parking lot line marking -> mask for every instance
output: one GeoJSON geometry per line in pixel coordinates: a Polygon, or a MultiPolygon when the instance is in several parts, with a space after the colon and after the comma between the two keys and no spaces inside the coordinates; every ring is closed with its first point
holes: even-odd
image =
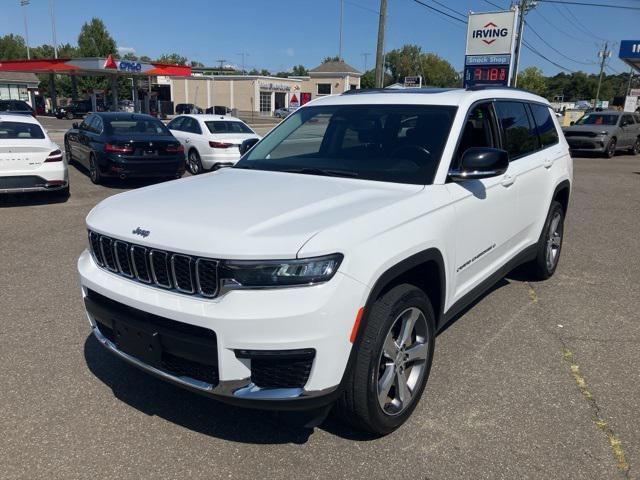
{"type": "Polygon", "coordinates": [[[589,389],[585,379],[580,372],[579,365],[575,362],[573,354],[569,349],[563,348],[562,355],[564,360],[569,363],[571,374],[575,380],[578,387],[582,394],[591,405],[594,417],[594,423],[606,436],[612,453],[616,460],[618,469],[622,471],[628,477],[630,467],[626,459],[622,443],[611,428],[607,424],[600,415],[600,409],[595,399],[589,389]]]}

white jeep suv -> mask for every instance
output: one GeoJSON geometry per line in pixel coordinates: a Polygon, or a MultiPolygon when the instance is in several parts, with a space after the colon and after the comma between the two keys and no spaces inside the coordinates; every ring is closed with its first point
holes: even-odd
{"type": "Polygon", "coordinates": [[[381,435],[391,432],[409,417],[425,388],[433,356],[436,333],[496,281],[519,264],[527,263],[532,276],[548,279],[557,269],[572,178],[572,160],[555,116],[544,98],[513,89],[421,89],[396,91],[362,91],[321,98],[296,111],[246,153],[234,167],[116,195],[98,204],[87,217],[90,247],[77,262],[92,334],[110,351],[139,368],[181,386],[235,404],[261,408],[314,409],[334,404],[355,426],[381,435]]]}

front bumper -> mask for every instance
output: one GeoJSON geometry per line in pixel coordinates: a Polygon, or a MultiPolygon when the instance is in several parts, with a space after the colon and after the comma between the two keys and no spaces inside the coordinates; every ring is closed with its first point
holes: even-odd
{"type": "Polygon", "coordinates": [[[362,284],[339,273],[328,283],[318,286],[270,290],[235,290],[213,299],[196,298],[161,290],[126,279],[98,268],[86,250],[77,262],[85,301],[91,291],[132,308],[190,326],[207,329],[215,333],[217,376],[214,381],[204,381],[157,367],[119,349],[116,344],[100,331],[93,309],[88,305],[87,314],[94,335],[101,344],[113,353],[135,366],[172,383],[226,402],[250,407],[284,409],[306,409],[330,403],[340,394],[339,388],[351,351],[350,334],[356,313],[365,300],[368,289],[362,284]],[[315,353],[306,384],[295,388],[273,388],[255,385],[252,370],[253,361],[238,353],[242,351],[257,351],[262,352],[311,350],[315,353]]]}
{"type": "Polygon", "coordinates": [[[608,137],[568,137],[566,139],[570,149],[573,150],[577,150],[597,152],[605,152],[609,139],[608,137]]]}

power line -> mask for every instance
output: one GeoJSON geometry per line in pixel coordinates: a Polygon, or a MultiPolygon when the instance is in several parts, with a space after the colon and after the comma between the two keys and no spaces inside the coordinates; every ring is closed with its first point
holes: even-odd
{"type": "Polygon", "coordinates": [[[467,17],[468,16],[464,13],[451,8],[445,4],[442,3],[436,0],[432,0],[432,2],[466,19],[467,17]]]}
{"type": "Polygon", "coordinates": [[[414,2],[434,11],[435,11],[445,16],[461,23],[465,24],[467,23],[466,21],[454,16],[447,13],[423,2],[419,0],[413,0],[414,2]]]}
{"type": "MultiPolygon", "coordinates": [[[[556,31],[557,31],[572,39],[577,41],[584,42],[586,38],[587,37],[580,38],[570,34],[565,31],[565,29],[559,27],[552,22],[546,17],[544,16],[540,10],[541,9],[534,9],[534,13],[535,12],[556,31]]],[[[554,5],[552,5],[556,8],[558,7],[554,5]]],[[[588,39],[589,41],[592,39],[588,39]]]]}
{"type": "Polygon", "coordinates": [[[343,2],[348,4],[370,12],[375,14],[378,15],[379,13],[378,11],[373,9],[348,0],[342,0],[345,1],[343,2]]]}
{"type": "Polygon", "coordinates": [[[585,33],[589,37],[598,39],[603,41],[606,40],[598,36],[592,32],[582,25],[580,21],[566,6],[562,5],[560,6],[553,4],[552,6],[568,21],[578,30],[585,33]],[[564,13],[565,10],[572,18],[571,18],[564,13]]]}
{"type": "Polygon", "coordinates": [[[557,49],[546,40],[525,20],[525,23],[529,28],[534,35],[538,37],[541,41],[555,52],[564,58],[575,63],[586,65],[593,65],[593,62],[585,62],[573,59],[563,53],[557,49]]]}
{"type": "Polygon", "coordinates": [[[523,40],[523,45],[530,51],[539,57],[545,60],[551,64],[561,69],[570,73],[576,73],[576,72],[561,65],[555,62],[547,57],[541,53],[527,42],[528,41],[523,40]]]}
{"type": "Polygon", "coordinates": [[[610,8],[640,11],[640,7],[635,7],[619,5],[590,3],[566,0],[538,0],[539,2],[560,4],[569,5],[585,6],[606,8],[610,8]]]}
{"type": "Polygon", "coordinates": [[[500,9],[501,10],[505,10],[508,8],[499,5],[491,1],[487,0],[482,0],[484,1],[488,4],[495,7],[500,9]]]}

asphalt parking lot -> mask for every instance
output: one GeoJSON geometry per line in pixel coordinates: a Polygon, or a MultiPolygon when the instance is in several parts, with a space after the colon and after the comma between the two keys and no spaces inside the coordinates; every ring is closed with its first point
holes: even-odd
{"type": "MultiPolygon", "coordinates": [[[[613,159],[575,158],[575,184],[567,221],[563,255],[556,275],[547,282],[528,283],[516,271],[500,283],[438,337],[430,381],[418,408],[406,425],[388,437],[372,440],[331,419],[313,430],[302,428],[292,414],[245,410],[220,404],[157,380],[112,357],[91,338],[78,287],[75,262],[86,243],[84,217],[99,200],[140,184],[94,186],[78,167],[70,167],[71,197],[55,204],[43,195],[0,198],[0,364],[0,478],[294,478],[371,479],[524,478],[607,479],[640,477],[640,235],[640,156],[618,155],[613,159]]],[[[62,132],[72,122],[52,120],[44,125],[62,146],[62,132]]]]}

